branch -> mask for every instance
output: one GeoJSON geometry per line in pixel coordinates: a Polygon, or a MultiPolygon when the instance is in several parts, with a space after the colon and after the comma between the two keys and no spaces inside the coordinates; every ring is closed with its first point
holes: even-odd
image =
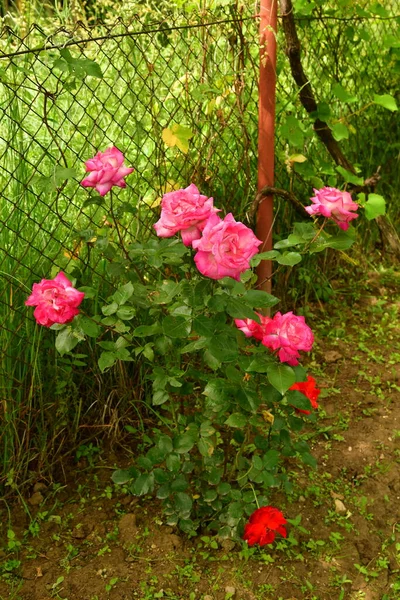
{"type": "Polygon", "coordinates": [[[279,196],[289,201],[295,209],[297,213],[303,217],[308,215],[303,205],[294,194],[286,190],[269,186],[264,186],[257,195],[255,199],[252,203],[250,209],[250,219],[253,221],[257,212],[258,207],[265,197],[272,195],[279,196]]]}
{"type": "MultiPolygon", "coordinates": [[[[299,94],[301,102],[308,114],[316,112],[318,107],[311,84],[304,71],[301,61],[301,48],[294,19],[292,0],[280,0],[280,4],[282,15],[282,26],[284,31],[286,42],[286,53],[289,59],[292,75],[296,83],[299,87],[299,94]]],[[[316,133],[321,140],[336,163],[354,174],[355,170],[353,166],[344,155],[338,143],[334,138],[331,130],[326,122],[316,119],[313,126],[316,133]]]]}

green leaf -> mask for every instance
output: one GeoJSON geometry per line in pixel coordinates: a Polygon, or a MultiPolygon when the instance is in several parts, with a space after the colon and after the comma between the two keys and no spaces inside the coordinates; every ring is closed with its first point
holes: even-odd
{"type": "Polygon", "coordinates": [[[289,390],[286,394],[287,400],[290,405],[298,409],[303,410],[308,410],[308,411],[312,410],[312,406],[310,401],[305,395],[300,392],[296,390],[289,390]]]}
{"type": "Polygon", "coordinates": [[[56,339],[55,344],[57,350],[62,356],[67,353],[71,351],[83,338],[76,335],[70,326],[68,326],[60,331],[57,335],[56,339]]]}
{"type": "Polygon", "coordinates": [[[248,290],[244,296],[244,300],[250,305],[256,308],[264,308],[271,307],[278,303],[279,299],[272,295],[260,290],[248,290]]]}
{"type": "Polygon", "coordinates": [[[230,362],[236,359],[238,355],[238,349],[236,339],[226,334],[221,333],[211,338],[209,345],[209,352],[218,360],[222,362],[230,362]]]}
{"type": "Polygon", "coordinates": [[[293,266],[297,264],[302,261],[302,257],[299,253],[295,252],[285,252],[285,253],[276,259],[279,264],[287,266],[293,266]]]}
{"type": "Polygon", "coordinates": [[[137,478],[130,487],[130,492],[134,495],[140,496],[145,495],[153,491],[154,485],[154,473],[145,473],[140,475],[137,478]]]}
{"type": "Polygon", "coordinates": [[[333,136],[336,141],[340,141],[344,139],[348,139],[349,137],[349,131],[347,127],[342,123],[337,123],[333,125],[332,124],[331,128],[333,136]]]}
{"type": "Polygon", "coordinates": [[[113,352],[102,352],[98,360],[98,365],[101,371],[102,372],[114,365],[117,360],[118,360],[117,355],[113,352]]]}
{"type": "Polygon", "coordinates": [[[179,316],[175,317],[168,315],[163,319],[162,324],[163,333],[168,336],[172,338],[180,338],[187,337],[190,331],[191,326],[189,321],[185,317],[179,316]]]}
{"type": "Polygon", "coordinates": [[[179,454],[184,454],[188,452],[192,449],[194,445],[196,440],[196,436],[191,432],[186,432],[174,438],[173,443],[174,451],[179,454]]]}
{"type": "Polygon", "coordinates": [[[260,253],[254,256],[250,261],[251,268],[252,267],[256,267],[260,264],[262,260],[272,260],[276,258],[280,253],[276,250],[272,250],[266,252],[260,253]]]}
{"type": "Polygon", "coordinates": [[[166,465],[169,471],[173,472],[177,472],[180,470],[181,460],[178,454],[172,453],[174,454],[169,454],[166,459],[166,465]]]}
{"type": "Polygon", "coordinates": [[[270,449],[264,454],[263,459],[263,467],[267,470],[274,470],[275,468],[278,464],[280,455],[278,451],[274,449],[270,449]]]}
{"type": "Polygon", "coordinates": [[[157,446],[164,452],[167,454],[168,453],[172,452],[173,448],[172,441],[170,437],[166,435],[161,435],[157,442],[157,446]]]}
{"type": "Polygon", "coordinates": [[[237,298],[229,297],[227,303],[226,310],[229,315],[234,318],[241,319],[247,318],[252,319],[256,319],[254,312],[248,305],[245,301],[237,298]]]}
{"type": "Polygon", "coordinates": [[[162,138],[165,143],[170,147],[178,147],[185,155],[188,151],[189,147],[189,141],[194,135],[190,128],[183,126],[179,124],[172,124],[171,127],[163,129],[162,134],[162,138]]]}
{"type": "Polygon", "coordinates": [[[200,426],[200,435],[204,437],[208,437],[212,436],[215,432],[215,428],[212,426],[211,421],[203,421],[200,426]]]}
{"type": "Polygon", "coordinates": [[[154,323],[151,325],[142,325],[138,327],[134,330],[133,335],[137,337],[145,337],[155,335],[160,333],[161,331],[160,325],[158,323],[154,323]]]}
{"type": "Polygon", "coordinates": [[[119,469],[115,471],[114,471],[111,478],[114,483],[118,485],[123,485],[129,481],[134,477],[138,475],[136,469],[119,469]]]}
{"type": "Polygon", "coordinates": [[[212,456],[212,455],[214,451],[214,446],[211,440],[207,438],[200,438],[199,442],[198,443],[198,447],[199,451],[202,456],[207,457],[212,456]]]}
{"type": "Polygon", "coordinates": [[[268,378],[272,386],[281,393],[284,393],[295,383],[296,379],[295,373],[291,367],[287,365],[280,364],[278,365],[271,365],[268,369],[268,378]]]}
{"type": "Polygon", "coordinates": [[[117,302],[112,302],[111,304],[103,306],[101,309],[103,314],[106,316],[109,316],[115,313],[118,309],[119,308],[117,302]]]}
{"type": "Polygon", "coordinates": [[[90,337],[91,337],[95,338],[99,336],[101,329],[99,325],[93,320],[88,317],[81,315],[80,314],[79,325],[84,333],[90,337]]]}
{"type": "Polygon", "coordinates": [[[304,135],[302,129],[301,129],[299,120],[293,116],[288,116],[285,121],[281,126],[280,131],[281,136],[287,139],[292,146],[302,147],[304,142],[304,135]]]}
{"type": "Polygon", "coordinates": [[[241,429],[245,427],[248,422],[248,417],[240,413],[232,413],[225,422],[225,424],[231,427],[235,428],[239,428],[241,429]]]}
{"type": "Polygon", "coordinates": [[[397,111],[398,109],[396,101],[394,97],[388,94],[380,95],[376,95],[375,93],[373,102],[376,104],[381,106],[393,112],[397,111]]]}
{"type": "Polygon", "coordinates": [[[345,181],[349,183],[353,183],[355,185],[363,185],[364,181],[362,177],[357,176],[340,166],[336,166],[336,171],[342,176],[345,181]]]}
{"type": "Polygon", "coordinates": [[[368,195],[368,199],[365,205],[365,215],[368,220],[371,220],[386,213],[386,203],[384,198],[378,194],[372,193],[368,195]]]}
{"type": "Polygon", "coordinates": [[[158,390],[154,392],[152,397],[153,405],[158,406],[159,406],[163,404],[167,401],[169,400],[169,394],[164,390],[158,390]]]}
{"type": "Polygon", "coordinates": [[[119,319],[124,320],[131,320],[136,314],[136,310],[134,307],[130,306],[123,306],[117,310],[116,314],[119,319]]]}
{"type": "Polygon", "coordinates": [[[348,92],[338,83],[336,83],[332,88],[332,90],[335,96],[341,101],[347,103],[352,103],[357,101],[357,97],[352,95],[348,92]]]}
{"type": "Polygon", "coordinates": [[[128,281],[128,283],[123,285],[119,287],[117,291],[113,294],[112,299],[115,302],[119,305],[121,305],[125,304],[128,299],[133,295],[134,291],[134,287],[132,283],[128,281]]]}
{"type": "Polygon", "coordinates": [[[192,508],[193,503],[192,500],[188,494],[181,492],[177,492],[174,497],[174,507],[177,512],[181,515],[189,514],[192,508]]]}

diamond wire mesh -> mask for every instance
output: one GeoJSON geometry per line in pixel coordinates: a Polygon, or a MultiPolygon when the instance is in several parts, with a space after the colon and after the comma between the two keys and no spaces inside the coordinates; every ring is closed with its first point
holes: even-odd
{"type": "MultiPolygon", "coordinates": [[[[182,187],[191,182],[214,197],[217,205],[243,219],[255,194],[257,151],[257,79],[258,45],[257,22],[249,16],[216,24],[206,24],[212,19],[206,14],[195,23],[187,17],[162,25],[117,21],[112,28],[91,30],[78,24],[73,31],[59,30],[50,36],[36,25],[23,38],[6,28],[0,37],[0,180],[2,241],[0,259],[0,329],[2,336],[1,392],[6,423],[11,404],[9,454],[32,447],[34,435],[26,432],[36,417],[53,424],[60,439],[68,439],[65,429],[73,422],[79,428],[80,410],[95,421],[90,409],[116,385],[111,376],[100,377],[94,362],[87,371],[55,358],[52,332],[41,331],[39,335],[23,304],[33,281],[52,276],[61,268],[79,276],[79,285],[114,285],[103,261],[94,257],[90,245],[79,244],[99,234],[97,223],[104,214],[101,206],[85,206],[87,191],[78,186],[83,174],[82,162],[113,143],[125,152],[126,164],[136,167],[118,198],[133,205],[137,212],[120,215],[125,235],[150,237],[157,210],[157,203],[167,184],[182,187]],[[96,60],[104,77],[69,78],[56,66],[62,48],[68,48],[73,58],[96,60]],[[162,143],[162,130],[174,123],[189,126],[194,134],[187,155],[162,143]],[[76,169],[76,175],[65,184],[54,180],[55,165],[76,169]],[[22,427],[25,433],[14,435],[22,427]],[[17,413],[17,425],[12,420],[17,413]]],[[[353,112],[369,101],[387,57],[378,54],[376,63],[363,61],[361,70],[358,49],[368,55],[367,44],[380,44],[385,35],[395,35],[397,20],[363,20],[352,22],[322,18],[298,20],[305,71],[309,73],[318,101],[332,102],[332,85],[338,81],[351,93],[358,92],[358,103],[350,108],[353,112]]],[[[313,155],[324,153],[305,118],[283,51],[278,58],[277,131],[290,113],[305,122],[303,140],[297,145],[278,134],[276,156],[276,180],[279,187],[291,186],[299,197],[305,200],[310,188],[310,178],[316,167],[323,178],[323,169],[313,161],[313,155]],[[286,162],[290,154],[301,151],[309,160],[288,173],[286,162]]],[[[369,167],[360,134],[344,144],[350,159],[369,167]]],[[[294,216],[286,205],[280,212],[277,229],[286,228],[294,216]]],[[[357,131],[372,124],[363,110],[355,118],[357,131]]],[[[392,93],[395,84],[389,77],[380,82],[381,93],[392,93]]],[[[342,117],[341,108],[333,107],[333,119],[342,117]]],[[[387,119],[380,114],[379,127],[387,127],[387,119]]],[[[333,170],[326,156],[326,174],[333,170]]],[[[283,46],[282,33],[277,40],[283,46]]]]}
{"type": "MultiPolygon", "coordinates": [[[[117,192],[118,201],[132,204],[134,212],[121,213],[119,218],[124,234],[142,239],[152,235],[152,225],[158,212],[157,203],[166,185],[184,187],[193,181],[205,193],[212,192],[218,205],[243,214],[253,197],[256,165],[256,63],[245,58],[257,54],[256,27],[254,20],[225,20],[224,24],[208,25],[180,18],[179,27],[117,22],[112,29],[94,32],[79,25],[71,32],[60,30],[50,37],[36,25],[22,38],[6,29],[0,40],[0,191],[3,200],[0,213],[2,236],[0,260],[0,328],[2,339],[0,378],[5,421],[9,420],[11,433],[3,430],[3,446],[17,446],[20,453],[34,444],[35,435],[30,432],[34,420],[40,417],[62,439],[67,438],[66,429],[75,419],[73,411],[89,411],[88,420],[92,419],[94,400],[107,397],[116,384],[110,375],[100,377],[94,360],[88,372],[54,355],[53,332],[37,330],[24,302],[34,281],[52,277],[60,269],[77,276],[79,285],[101,285],[105,296],[115,283],[113,277],[105,268],[105,262],[93,255],[90,244],[81,247],[80,241],[93,239],[103,233],[98,224],[105,215],[103,208],[95,205],[84,206],[89,192],[78,185],[84,174],[83,162],[114,143],[124,152],[127,164],[136,168],[128,180],[128,189],[117,192]],[[74,60],[95,60],[104,76],[70,77],[57,66],[61,51],[67,48],[74,60]],[[174,123],[191,127],[193,137],[187,154],[166,146],[162,140],[162,130],[174,123]],[[66,182],[57,181],[55,167],[75,169],[76,175],[66,182]],[[56,426],[54,415],[61,421],[56,426]]],[[[38,448],[33,454],[40,464],[40,452],[38,448]]]]}

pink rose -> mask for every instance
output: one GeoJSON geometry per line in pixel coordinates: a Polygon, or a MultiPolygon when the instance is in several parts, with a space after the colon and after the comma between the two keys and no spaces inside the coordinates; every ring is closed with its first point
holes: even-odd
{"type": "Polygon", "coordinates": [[[251,319],[243,319],[245,320],[236,319],[234,320],[237,327],[244,333],[246,337],[253,337],[258,340],[262,340],[265,334],[264,331],[265,325],[272,320],[268,317],[258,313],[256,313],[260,319],[260,324],[255,321],[251,319]]]}
{"type": "Polygon", "coordinates": [[[315,196],[311,198],[313,205],[304,208],[311,215],[316,215],[320,214],[328,218],[332,218],[342,230],[346,231],[349,227],[349,222],[359,216],[350,211],[356,211],[359,205],[352,201],[350,193],[341,191],[335,188],[329,187],[325,187],[319,190],[314,189],[315,196]]]}
{"type": "Polygon", "coordinates": [[[159,220],[154,226],[159,237],[171,237],[180,231],[182,236],[182,241],[186,246],[190,246],[193,241],[199,239],[207,221],[210,215],[219,211],[213,205],[213,199],[201,194],[198,189],[193,183],[186,188],[164,194],[161,205],[161,215],[159,220]]]}
{"type": "Polygon", "coordinates": [[[213,279],[220,279],[228,276],[240,281],[240,275],[250,267],[249,261],[258,251],[258,246],[263,243],[255,237],[253,231],[240,222],[236,222],[230,212],[222,221],[215,213],[210,216],[204,228],[201,239],[193,240],[193,248],[198,249],[194,259],[197,267],[202,274],[213,279]]]}
{"type": "Polygon", "coordinates": [[[75,316],[79,313],[78,307],[81,303],[84,297],[84,293],[77,291],[62,271],[52,280],[43,279],[40,283],[33,283],[32,293],[24,303],[28,306],[36,306],[34,316],[37,322],[42,325],[48,327],[56,323],[62,324],[71,322],[75,316]]]}
{"type": "Polygon", "coordinates": [[[102,197],[109,192],[114,185],[122,188],[126,187],[125,177],[134,171],[134,168],[123,167],[124,157],[123,153],[114,146],[113,146],[102,152],[98,152],[95,157],[86,161],[86,170],[91,172],[81,183],[82,186],[95,188],[102,197]]]}
{"type": "Polygon", "coordinates": [[[281,362],[286,362],[292,366],[298,365],[298,358],[300,357],[299,350],[310,351],[314,341],[314,337],[311,329],[305,322],[304,316],[297,316],[290,312],[283,314],[277,312],[271,320],[264,326],[264,336],[262,340],[263,345],[272,350],[279,350],[278,355],[281,362]]]}

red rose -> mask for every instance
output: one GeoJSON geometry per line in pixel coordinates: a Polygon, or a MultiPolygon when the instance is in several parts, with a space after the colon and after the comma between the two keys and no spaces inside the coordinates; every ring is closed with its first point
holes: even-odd
{"type": "Polygon", "coordinates": [[[274,507],[270,506],[266,506],[258,509],[250,516],[249,521],[246,525],[244,531],[243,539],[247,541],[248,545],[252,546],[258,543],[261,547],[274,541],[276,532],[287,538],[287,532],[284,526],[287,522],[281,511],[274,507]]]}
{"type": "MultiPolygon", "coordinates": [[[[317,400],[321,391],[321,390],[316,387],[316,380],[312,376],[308,375],[307,377],[307,381],[303,382],[299,382],[290,387],[290,390],[300,391],[302,393],[309,399],[313,408],[314,409],[318,408],[317,400]]],[[[297,411],[308,415],[312,411],[295,408],[297,411]]]]}

